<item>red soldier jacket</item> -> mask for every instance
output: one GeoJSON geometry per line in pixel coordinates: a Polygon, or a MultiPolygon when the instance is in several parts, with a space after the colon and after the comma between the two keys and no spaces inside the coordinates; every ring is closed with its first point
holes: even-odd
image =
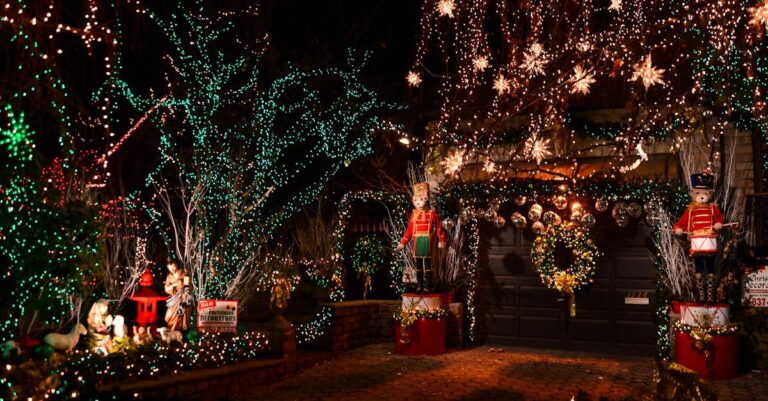
{"type": "Polygon", "coordinates": [[[445,234],[441,226],[438,215],[435,210],[414,209],[410,217],[408,225],[401,242],[402,245],[406,245],[410,240],[415,239],[412,249],[413,256],[422,257],[432,256],[428,249],[423,249],[422,244],[418,241],[419,237],[427,237],[430,250],[434,244],[434,236],[436,235],[441,243],[445,243],[445,234]]]}
{"type": "Polygon", "coordinates": [[[692,203],[687,208],[679,220],[674,226],[675,230],[679,228],[685,231],[690,235],[705,235],[714,233],[713,227],[715,223],[724,223],[724,218],[717,204],[711,203],[704,204],[698,203],[692,203]]]}

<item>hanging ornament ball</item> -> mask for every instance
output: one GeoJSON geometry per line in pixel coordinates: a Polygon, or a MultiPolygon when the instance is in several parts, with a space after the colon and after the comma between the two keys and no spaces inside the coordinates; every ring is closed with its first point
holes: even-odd
{"type": "Polygon", "coordinates": [[[527,222],[525,217],[520,213],[516,212],[511,215],[510,220],[511,224],[515,227],[519,229],[520,229],[524,228],[527,222]]]}
{"type": "Polygon", "coordinates": [[[527,198],[525,196],[519,195],[514,198],[514,203],[518,206],[522,206],[527,202],[527,198]]]}
{"type": "Polygon", "coordinates": [[[553,203],[555,207],[559,210],[564,210],[568,205],[568,199],[563,195],[559,195],[554,198],[553,203]]]}
{"type": "Polygon", "coordinates": [[[447,231],[452,231],[455,225],[454,221],[449,217],[447,218],[445,218],[442,222],[442,227],[447,231]]]}
{"type": "Polygon", "coordinates": [[[562,222],[562,217],[557,214],[555,214],[555,219],[553,223],[551,224],[556,225],[560,225],[562,222]]]}
{"type": "Polygon", "coordinates": [[[499,216],[497,215],[493,221],[494,225],[498,228],[502,228],[505,225],[506,221],[504,217],[503,216],[499,216]]]}
{"type": "Polygon", "coordinates": [[[497,216],[497,212],[491,208],[489,208],[484,212],[484,216],[486,220],[493,222],[497,216]]]}
{"type": "Polygon", "coordinates": [[[659,208],[660,208],[658,203],[652,200],[647,202],[643,205],[643,209],[647,216],[648,215],[658,212],[659,208]]]}
{"type": "Polygon", "coordinates": [[[598,211],[603,212],[607,211],[609,207],[609,203],[608,199],[604,197],[601,197],[596,200],[595,205],[595,209],[598,211]]]}
{"type": "Polygon", "coordinates": [[[579,210],[573,210],[570,217],[570,220],[576,223],[580,223],[583,217],[583,213],[582,210],[578,209],[579,210]]]}
{"type": "Polygon", "coordinates": [[[639,203],[633,202],[627,206],[627,211],[630,216],[634,218],[638,218],[642,216],[643,210],[642,206],[639,203]]]}
{"type": "Polygon", "coordinates": [[[535,234],[539,235],[544,233],[546,229],[543,223],[539,221],[537,221],[532,224],[532,229],[535,234]]]}
{"type": "Polygon", "coordinates": [[[556,222],[558,216],[555,212],[551,211],[547,211],[542,215],[541,220],[545,225],[551,225],[556,222]]]}
{"type": "Polygon", "coordinates": [[[628,215],[621,215],[623,216],[618,216],[620,217],[616,219],[616,222],[619,227],[623,228],[628,226],[630,222],[630,219],[628,215]]]}
{"type": "Polygon", "coordinates": [[[575,212],[576,211],[581,211],[583,210],[583,206],[578,202],[574,202],[571,206],[571,211],[575,212]]]}
{"type": "Polygon", "coordinates": [[[461,216],[462,220],[469,220],[473,217],[473,213],[472,209],[468,208],[464,208],[461,212],[461,216]]]}
{"type": "Polygon", "coordinates": [[[538,221],[541,217],[543,210],[542,206],[540,204],[536,203],[531,206],[531,207],[528,213],[528,219],[532,221],[538,221]]]}
{"type": "Polygon", "coordinates": [[[591,213],[587,213],[582,216],[581,220],[581,224],[586,227],[593,227],[596,222],[596,218],[591,213]]]}
{"type": "Polygon", "coordinates": [[[618,219],[623,216],[628,216],[626,203],[622,202],[616,202],[612,210],[612,216],[614,219],[618,219]]]}

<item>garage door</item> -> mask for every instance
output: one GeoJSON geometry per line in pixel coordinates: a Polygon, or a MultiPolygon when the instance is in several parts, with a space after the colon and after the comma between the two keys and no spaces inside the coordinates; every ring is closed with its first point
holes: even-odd
{"type": "Polygon", "coordinates": [[[490,344],[527,346],[604,352],[618,354],[651,355],[655,353],[655,329],[653,307],[655,282],[651,239],[644,223],[635,223],[626,228],[620,228],[611,221],[602,220],[591,230],[593,238],[604,255],[599,260],[594,284],[577,294],[576,301],[577,314],[574,319],[569,316],[567,303],[556,291],[544,287],[531,263],[530,252],[534,236],[530,229],[518,230],[508,224],[500,230],[487,223],[480,223],[481,238],[477,300],[477,333],[480,340],[490,344]],[[650,299],[650,305],[625,304],[625,297],[631,292],[646,292],[650,299]]]}

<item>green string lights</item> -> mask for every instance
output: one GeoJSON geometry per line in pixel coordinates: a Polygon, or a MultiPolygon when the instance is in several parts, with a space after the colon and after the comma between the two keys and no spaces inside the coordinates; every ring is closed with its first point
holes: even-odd
{"type": "Polygon", "coordinates": [[[6,268],[0,279],[6,291],[2,298],[6,306],[0,324],[0,339],[8,339],[19,334],[26,334],[39,327],[58,328],[72,312],[73,299],[84,298],[93,293],[100,271],[102,246],[101,229],[97,209],[81,202],[63,202],[64,194],[46,193],[46,197],[41,196],[47,184],[38,177],[39,173],[32,159],[32,134],[23,120],[23,113],[17,117],[6,107],[11,126],[10,132],[23,138],[14,142],[14,147],[0,148],[10,152],[6,167],[0,175],[0,256],[6,268]]]}
{"type": "Polygon", "coordinates": [[[171,64],[173,72],[166,95],[160,100],[136,95],[128,84],[120,82],[123,94],[133,107],[143,112],[158,107],[150,118],[161,131],[160,149],[161,162],[147,182],[155,191],[154,207],[148,208],[151,218],[164,237],[168,247],[192,275],[198,294],[208,297],[222,297],[240,270],[251,268],[253,255],[269,244],[277,230],[298,211],[317,198],[325,184],[348,162],[371,153],[375,133],[393,127],[374,114],[395,107],[379,101],[374,93],[359,82],[358,76],[365,61],[350,55],[348,69],[324,68],[307,71],[294,68],[267,86],[260,82],[258,64],[262,50],[252,50],[243,44],[244,51],[229,58],[220,51],[220,41],[229,40],[242,43],[233,33],[235,26],[231,18],[208,19],[199,15],[205,8],[201,1],[192,1],[188,7],[173,10],[167,18],[149,12],[150,19],[159,26],[172,47],[171,64]],[[333,91],[325,91],[326,85],[333,85],[333,91]]]}
{"type": "MultiPolygon", "coordinates": [[[[392,193],[384,191],[368,191],[352,192],[345,194],[339,205],[338,217],[333,232],[335,252],[334,269],[331,280],[334,285],[331,291],[331,300],[338,302],[343,300],[345,296],[343,279],[345,266],[345,240],[353,206],[362,203],[380,203],[387,207],[392,221],[407,221],[412,206],[410,198],[406,193],[392,193]]],[[[404,293],[404,286],[402,282],[403,262],[399,257],[391,257],[389,268],[392,288],[399,294],[404,293]]],[[[391,249],[395,248],[397,244],[390,244],[391,249]]]]}
{"type": "Polygon", "coordinates": [[[5,108],[8,121],[7,127],[0,131],[0,147],[6,147],[6,152],[11,159],[22,161],[32,161],[32,151],[34,147],[32,140],[33,133],[30,127],[24,120],[24,114],[22,111],[17,117],[8,103],[5,108]]]}

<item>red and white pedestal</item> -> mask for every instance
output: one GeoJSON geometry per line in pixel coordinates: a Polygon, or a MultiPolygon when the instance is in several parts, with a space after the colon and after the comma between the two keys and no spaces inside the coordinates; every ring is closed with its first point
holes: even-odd
{"type": "Polygon", "coordinates": [[[446,352],[446,319],[441,318],[437,319],[419,319],[405,330],[405,337],[398,321],[395,324],[395,353],[403,355],[434,355],[441,354],[446,352]]]}
{"type": "Polygon", "coordinates": [[[707,379],[726,379],[738,376],[739,360],[739,336],[735,335],[712,336],[711,341],[707,346],[709,351],[707,356],[704,351],[696,349],[695,340],[691,335],[683,332],[677,332],[675,335],[675,348],[676,362],[698,372],[701,377],[707,379]]]}

